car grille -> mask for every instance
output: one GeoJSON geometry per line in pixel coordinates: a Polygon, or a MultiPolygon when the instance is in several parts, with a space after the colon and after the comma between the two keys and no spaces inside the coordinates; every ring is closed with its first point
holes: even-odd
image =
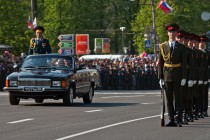
{"type": "Polygon", "coordinates": [[[19,86],[51,86],[51,81],[49,80],[22,80],[24,81],[19,81],[19,86]]]}

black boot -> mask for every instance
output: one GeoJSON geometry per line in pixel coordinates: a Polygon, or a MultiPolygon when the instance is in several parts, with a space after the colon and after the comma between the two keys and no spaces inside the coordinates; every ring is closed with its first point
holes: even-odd
{"type": "Polygon", "coordinates": [[[166,127],[176,127],[177,125],[174,120],[170,120],[166,125],[166,127]]]}

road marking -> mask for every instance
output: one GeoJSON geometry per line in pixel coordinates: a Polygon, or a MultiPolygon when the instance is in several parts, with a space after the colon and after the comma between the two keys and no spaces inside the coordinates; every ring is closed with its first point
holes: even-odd
{"type": "Polygon", "coordinates": [[[13,124],[23,122],[27,121],[34,120],[34,118],[29,118],[27,119],[18,120],[16,121],[8,122],[6,123],[13,124]]]}
{"type": "Polygon", "coordinates": [[[142,103],[140,104],[146,105],[151,104],[155,104],[155,102],[151,102],[149,103],[142,103]]]}
{"type": "Polygon", "coordinates": [[[92,112],[96,112],[103,111],[103,109],[98,109],[100,110],[95,110],[85,111],[83,112],[91,113],[92,112]]]}
{"type": "Polygon", "coordinates": [[[129,97],[129,98],[132,97],[136,97],[145,96],[143,95],[135,95],[131,96],[114,96],[102,97],[99,98],[113,98],[126,97],[126,98],[129,97]]]}
{"type": "Polygon", "coordinates": [[[8,94],[0,94],[0,96],[8,96],[8,94]]]}
{"type": "Polygon", "coordinates": [[[97,128],[85,131],[71,135],[63,137],[56,139],[54,140],[63,140],[72,138],[86,134],[101,130],[116,126],[119,126],[120,125],[129,123],[138,121],[152,118],[159,117],[161,116],[159,115],[155,115],[153,116],[152,116],[140,118],[135,119],[121,122],[112,124],[110,125],[108,125],[97,128]]]}

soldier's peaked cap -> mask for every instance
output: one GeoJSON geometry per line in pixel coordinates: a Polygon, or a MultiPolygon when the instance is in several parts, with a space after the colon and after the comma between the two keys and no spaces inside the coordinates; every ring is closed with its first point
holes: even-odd
{"type": "Polygon", "coordinates": [[[207,42],[208,40],[207,36],[205,35],[200,35],[200,41],[202,41],[207,42]]]}
{"type": "Polygon", "coordinates": [[[170,23],[165,26],[166,30],[171,31],[175,31],[179,30],[179,25],[175,23],[170,23]]]}
{"type": "Polygon", "coordinates": [[[186,32],[184,30],[181,30],[177,31],[177,32],[176,36],[179,37],[185,37],[186,32]]]}
{"type": "Polygon", "coordinates": [[[35,33],[36,31],[37,30],[41,30],[43,33],[45,30],[42,26],[38,26],[34,28],[35,33]]]}
{"type": "Polygon", "coordinates": [[[194,39],[195,38],[195,34],[193,33],[189,33],[189,37],[190,39],[194,39]]]}
{"type": "Polygon", "coordinates": [[[185,39],[190,39],[190,33],[189,32],[185,32],[185,39]]]}

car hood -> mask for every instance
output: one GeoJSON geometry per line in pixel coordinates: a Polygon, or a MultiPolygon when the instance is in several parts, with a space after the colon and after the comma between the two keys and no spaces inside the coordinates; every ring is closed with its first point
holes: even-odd
{"type": "Polygon", "coordinates": [[[9,80],[10,78],[14,79],[19,78],[17,79],[32,78],[37,78],[50,79],[59,78],[57,79],[68,77],[66,76],[70,75],[74,73],[71,71],[66,71],[58,70],[54,71],[44,70],[25,70],[27,71],[15,72],[10,75],[9,76],[9,80]]]}

